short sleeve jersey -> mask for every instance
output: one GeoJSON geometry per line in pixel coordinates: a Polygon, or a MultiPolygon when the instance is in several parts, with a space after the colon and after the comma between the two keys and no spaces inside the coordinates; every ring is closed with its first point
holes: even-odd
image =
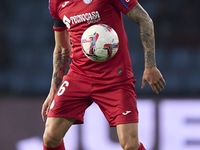
{"type": "MultiPolygon", "coordinates": [[[[133,78],[132,65],[129,53],[127,36],[125,32],[123,21],[122,13],[126,14],[138,3],[137,0],[49,0],[49,10],[51,15],[53,19],[62,20],[69,32],[70,38],[72,44],[71,57],[72,61],[70,65],[69,74],[71,71],[88,77],[97,82],[109,84],[115,82],[120,82],[128,79],[133,78]],[[108,60],[103,62],[97,62],[93,61],[86,57],[82,51],[81,44],[81,37],[83,33],[86,29],[95,24],[105,24],[113,28],[117,32],[119,39],[119,47],[118,51],[115,56],[108,60]]],[[[60,28],[54,27],[54,31],[60,31],[60,28]]]]}

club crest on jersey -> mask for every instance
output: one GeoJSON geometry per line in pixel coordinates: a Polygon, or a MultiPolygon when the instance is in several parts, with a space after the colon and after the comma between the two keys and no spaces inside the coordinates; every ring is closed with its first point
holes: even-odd
{"type": "Polygon", "coordinates": [[[88,4],[92,2],[92,0],[83,0],[85,4],[88,4]]]}

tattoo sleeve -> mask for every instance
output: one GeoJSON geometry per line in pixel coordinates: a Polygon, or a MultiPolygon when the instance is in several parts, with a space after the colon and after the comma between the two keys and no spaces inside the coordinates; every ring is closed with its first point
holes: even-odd
{"type": "Polygon", "coordinates": [[[141,4],[137,4],[127,15],[131,20],[140,26],[140,31],[141,41],[144,48],[144,52],[145,66],[146,68],[150,68],[156,66],[155,55],[155,42],[154,27],[153,22],[152,20],[144,9],[139,5],[141,4]]]}
{"type": "Polygon", "coordinates": [[[53,56],[53,73],[52,77],[51,88],[53,88],[53,89],[56,93],[58,89],[59,88],[62,81],[63,76],[66,72],[68,66],[70,55],[70,50],[66,49],[62,50],[61,48],[55,47],[54,53],[53,56]]]}

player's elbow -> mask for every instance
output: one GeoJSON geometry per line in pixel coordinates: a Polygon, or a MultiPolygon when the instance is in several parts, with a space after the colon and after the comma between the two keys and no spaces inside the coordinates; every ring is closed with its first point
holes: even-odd
{"type": "Polygon", "coordinates": [[[70,57],[71,51],[71,45],[61,46],[57,44],[55,45],[54,54],[61,55],[67,58],[70,57]]]}
{"type": "Polygon", "coordinates": [[[146,15],[142,15],[144,16],[139,19],[138,20],[138,25],[142,26],[141,25],[143,26],[148,25],[153,25],[153,21],[149,15],[148,14],[144,14],[146,15]]]}

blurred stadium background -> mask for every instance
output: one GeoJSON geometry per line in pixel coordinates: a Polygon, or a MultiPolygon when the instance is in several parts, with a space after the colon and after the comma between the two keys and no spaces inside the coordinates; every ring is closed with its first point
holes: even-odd
{"type": "MultiPolygon", "coordinates": [[[[144,65],[143,51],[139,35],[139,27],[133,23],[124,15],[124,22],[129,40],[130,53],[133,64],[133,71],[137,80],[136,85],[136,90],[138,95],[139,111],[141,112],[141,128],[146,130],[141,131],[141,137],[149,150],[200,150],[200,0],[175,0],[171,1],[165,0],[139,0],[140,4],[145,8],[152,18],[154,22],[156,37],[156,55],[157,65],[164,77],[167,83],[164,91],[156,97],[148,84],[142,91],[140,88],[144,65]],[[145,120],[143,124],[142,120],[145,120]]],[[[52,71],[52,57],[54,45],[54,38],[52,26],[52,20],[47,9],[48,1],[41,1],[37,0],[31,1],[20,0],[16,1],[6,0],[1,0],[0,3],[0,134],[0,150],[41,150],[41,140],[44,128],[44,124],[41,119],[40,114],[41,106],[49,90],[52,71]],[[33,144],[32,148],[26,144],[33,144]]],[[[98,148],[86,148],[89,144],[85,145],[83,141],[87,134],[82,130],[87,128],[87,124],[72,130],[77,133],[77,140],[74,141],[78,146],[68,150],[98,150],[98,148]]],[[[110,143],[115,143],[112,147],[117,143],[115,129],[108,129],[110,143]]],[[[111,149],[105,145],[104,150],[111,149]]],[[[95,144],[95,141],[90,142],[95,144]]],[[[97,128],[96,130],[102,130],[97,128]]]]}

